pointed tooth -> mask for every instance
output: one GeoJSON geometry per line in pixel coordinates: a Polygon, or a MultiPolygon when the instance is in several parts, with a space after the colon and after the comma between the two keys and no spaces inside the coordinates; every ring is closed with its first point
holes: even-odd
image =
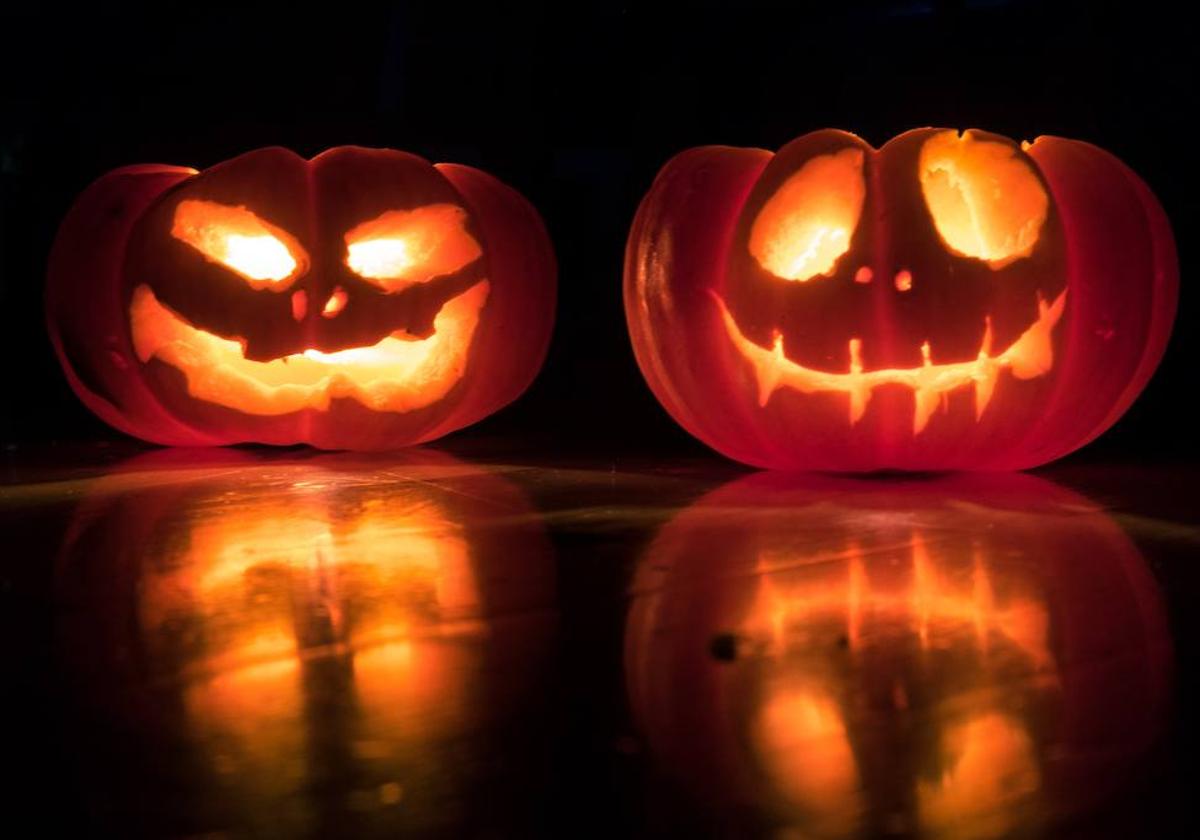
{"type": "Polygon", "coordinates": [[[998,377],[998,366],[991,362],[980,359],[984,362],[982,373],[975,379],[975,412],[976,422],[980,419],[992,397],[998,377]]]}
{"type": "Polygon", "coordinates": [[[856,386],[851,389],[849,393],[850,397],[850,421],[851,425],[855,425],[863,417],[870,397],[870,391],[864,386],[856,386]]]}
{"type": "Polygon", "coordinates": [[[782,333],[774,332],[770,362],[764,361],[755,365],[755,370],[758,388],[759,403],[760,407],[765,406],[778,386],[785,359],[782,333]]]}
{"type": "MultiPolygon", "coordinates": [[[[863,416],[870,398],[870,390],[861,379],[856,378],[852,383],[848,391],[850,399],[850,424],[855,425],[863,416]]],[[[861,352],[861,339],[853,338],[849,340],[850,373],[857,377],[861,375],[863,371],[861,352]]]]}
{"type": "Polygon", "coordinates": [[[919,434],[926,426],[931,416],[940,403],[940,393],[933,389],[924,387],[914,389],[914,404],[913,435],[919,434]]]}

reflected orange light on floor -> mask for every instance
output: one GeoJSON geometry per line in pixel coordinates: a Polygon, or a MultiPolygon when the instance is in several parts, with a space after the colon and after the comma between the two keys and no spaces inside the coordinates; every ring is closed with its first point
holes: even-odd
{"type": "Polygon", "coordinates": [[[660,529],[638,566],[632,586],[625,654],[630,704],[658,762],[718,813],[738,820],[749,810],[761,818],[765,836],[818,838],[867,837],[987,838],[1034,836],[1101,803],[1121,785],[1160,732],[1168,709],[1170,646],[1160,592],[1137,548],[1096,503],[1029,475],[1008,474],[860,480],[764,471],[728,484],[693,504],[660,529]]]}
{"type": "Polygon", "coordinates": [[[847,834],[854,829],[863,809],[860,794],[860,780],[857,766],[841,713],[834,699],[817,686],[786,686],[769,696],[756,721],[754,736],[766,771],[776,786],[788,799],[817,817],[811,829],[819,836],[847,834]]]}
{"type": "Polygon", "coordinates": [[[1042,784],[1030,735],[1020,722],[1006,715],[992,712],[973,716],[963,723],[952,726],[942,737],[943,762],[949,767],[940,779],[932,782],[918,781],[918,810],[920,823],[933,835],[949,838],[992,838],[1006,836],[1016,821],[1016,811],[1011,807],[1020,799],[1036,792],[1042,784]]]}
{"type": "Polygon", "coordinates": [[[994,633],[1018,647],[1037,668],[1051,662],[1047,639],[1048,621],[1044,604],[1020,596],[998,605],[982,547],[973,545],[969,577],[962,568],[941,569],[933,557],[924,534],[913,532],[908,543],[909,573],[907,580],[898,584],[893,580],[874,585],[858,542],[851,541],[844,557],[845,577],[791,583],[786,571],[797,562],[780,553],[768,551],[761,554],[757,603],[748,624],[769,627],[773,650],[782,655],[788,651],[790,633],[815,618],[841,617],[851,651],[859,648],[865,623],[902,619],[916,636],[923,651],[931,648],[931,634],[953,635],[959,627],[970,627],[978,650],[987,654],[994,633]]]}
{"type": "Polygon", "coordinates": [[[295,766],[301,761],[304,699],[300,673],[310,658],[342,657],[353,662],[353,681],[364,715],[380,714],[393,707],[453,726],[470,707],[469,687],[461,682],[460,652],[438,644],[439,639],[479,635],[480,599],[464,534],[437,506],[409,492],[351,500],[350,504],[317,488],[278,495],[224,514],[218,497],[199,509],[177,556],[146,580],[141,619],[151,639],[161,641],[178,627],[192,627],[198,641],[183,699],[201,738],[211,743],[218,761],[234,762],[239,770],[295,766]]]}
{"type": "MultiPolygon", "coordinates": [[[[776,790],[804,815],[806,828],[816,836],[848,836],[857,831],[864,811],[860,772],[844,715],[844,685],[811,659],[827,639],[841,635],[851,657],[862,657],[865,646],[905,648],[905,637],[912,639],[923,658],[954,650],[983,664],[983,675],[967,676],[967,691],[986,691],[987,662],[993,649],[1019,650],[1032,674],[1052,665],[1045,604],[1024,595],[998,598],[983,548],[975,541],[968,557],[942,557],[932,534],[914,529],[905,543],[889,544],[884,554],[865,552],[860,542],[850,538],[845,549],[825,558],[797,557],[786,551],[765,549],[759,556],[756,594],[742,627],[747,637],[764,640],[763,654],[774,660],[777,676],[766,683],[753,735],[757,757],[776,790]]],[[[1038,790],[1040,777],[1026,723],[984,708],[969,711],[965,720],[949,718],[937,761],[944,770],[936,780],[917,779],[918,824],[933,837],[1000,837],[1008,827],[1004,807],[1038,790]]],[[[892,703],[903,709],[907,689],[898,681],[892,703]]]]}

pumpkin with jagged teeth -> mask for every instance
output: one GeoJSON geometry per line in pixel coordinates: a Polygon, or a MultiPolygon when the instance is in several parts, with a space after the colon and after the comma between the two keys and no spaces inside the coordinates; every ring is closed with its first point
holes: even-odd
{"type": "Polygon", "coordinates": [[[475,421],[515,398],[536,374],[547,347],[554,306],[554,263],[549,241],[535,212],[516,192],[476,169],[426,161],[400,151],[340,147],[308,160],[280,147],[251,152],[202,172],[178,167],[130,167],[110,173],[87,190],[64,223],[52,254],[47,302],[51,335],[74,389],[105,421],[147,440],[170,444],[307,443],[326,448],[381,449],[429,440],[475,421]]]}
{"type": "Polygon", "coordinates": [[[1169,225],[1148,189],[1116,159],[1087,144],[1047,137],[1022,145],[987,132],[921,128],[901,135],[877,150],[847,132],[825,130],[802,136],[773,155],[760,150],[704,147],[684,152],[666,166],[640,207],[627,249],[626,310],[638,362],[657,396],[686,429],[729,456],[760,466],[843,470],[1023,467],[1050,460],[1088,441],[1114,421],[1144,385],[1163,351],[1175,307],[1177,272],[1169,225]]]}

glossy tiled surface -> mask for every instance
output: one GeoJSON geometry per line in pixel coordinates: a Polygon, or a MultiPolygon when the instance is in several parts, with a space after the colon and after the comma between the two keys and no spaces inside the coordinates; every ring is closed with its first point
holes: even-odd
{"type": "Polygon", "coordinates": [[[1072,463],[1037,474],[858,480],[745,473],[718,461],[527,463],[425,451],[390,457],[251,451],[122,453],[98,449],[10,453],[0,494],[4,639],[12,806],[51,826],[116,836],[594,836],[647,835],[814,837],[1124,836],[1168,824],[1189,805],[1183,779],[1196,729],[1182,712],[1192,695],[1194,558],[1200,541],[1190,468],[1072,463]]]}

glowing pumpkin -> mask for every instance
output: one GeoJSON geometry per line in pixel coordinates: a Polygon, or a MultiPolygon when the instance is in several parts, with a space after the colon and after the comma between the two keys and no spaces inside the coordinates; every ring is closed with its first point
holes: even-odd
{"type": "Polygon", "coordinates": [[[441,834],[459,817],[452,803],[500,791],[521,776],[487,762],[489,732],[510,731],[526,718],[550,659],[557,616],[553,556],[541,524],[521,492],[500,475],[420,449],[399,460],[341,454],[284,462],[213,450],[171,450],[137,458],[86,484],[83,499],[62,542],[56,585],[60,597],[76,606],[57,629],[71,700],[62,707],[88,747],[75,753],[97,785],[115,826],[135,817],[157,834],[164,824],[192,834],[202,826],[301,835],[321,833],[312,798],[371,812],[373,826],[441,834]],[[147,796],[147,785],[158,782],[170,796],[147,796]]]}
{"type": "Polygon", "coordinates": [[[657,759],[718,811],[761,815],[765,836],[785,832],[807,837],[908,836],[967,837],[1024,836],[1030,829],[1087,810],[1113,791],[1156,743],[1169,709],[1171,646],[1161,594],[1139,551],[1100,508],[1075,494],[1031,476],[997,473],[885,484],[762,473],[737,481],[704,497],[664,526],[637,567],[627,627],[625,658],[630,703],[657,759]]]}
{"type": "Polygon", "coordinates": [[[1169,222],[1145,185],[1117,159],[1087,143],[1047,137],[1022,145],[986,132],[921,129],[902,134],[877,151],[852,134],[828,129],[805,135],[776,152],[702,146],[669,161],[641,205],[626,247],[625,297],[627,319],[639,366],[660,402],[686,430],[729,457],[762,467],[863,471],[880,469],[1025,468],[1052,460],[1084,444],[1115,422],[1145,385],[1165,349],[1175,310],[1179,277],[1169,222]]]}
{"type": "Polygon", "coordinates": [[[551,247],[538,215],[519,194],[482,171],[451,164],[431,164],[398,151],[340,147],[307,161],[281,147],[253,151],[202,172],[178,167],[133,165],[107,174],[82,194],[60,229],[50,260],[47,297],[49,332],[71,385],[87,406],[115,428],[152,442],[180,445],[226,444],[251,441],[351,449],[391,448],[436,438],[488,415],[519,396],[535,375],[545,355],[554,314],[555,272],[551,247]]]}

